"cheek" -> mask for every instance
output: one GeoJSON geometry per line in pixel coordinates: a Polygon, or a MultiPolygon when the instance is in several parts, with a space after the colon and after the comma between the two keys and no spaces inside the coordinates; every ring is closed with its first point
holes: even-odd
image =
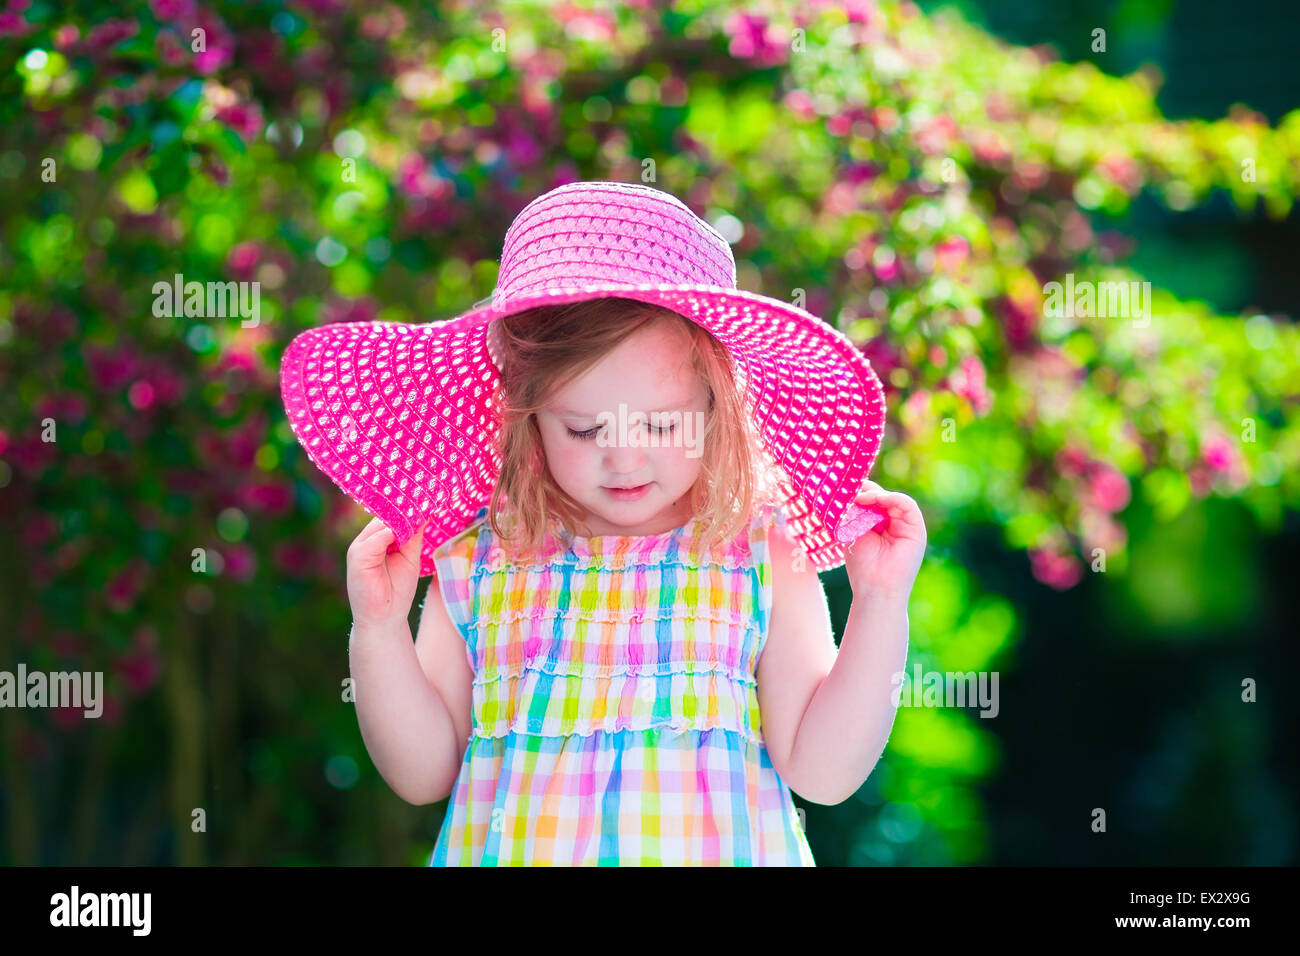
{"type": "Polygon", "coordinates": [[[701,459],[690,457],[691,449],[684,447],[674,447],[662,449],[662,456],[659,460],[658,465],[662,470],[683,480],[691,478],[699,471],[701,459]]]}
{"type": "Polygon", "coordinates": [[[543,446],[551,473],[557,480],[570,482],[583,479],[599,462],[582,441],[570,439],[564,434],[543,433],[543,446]]]}

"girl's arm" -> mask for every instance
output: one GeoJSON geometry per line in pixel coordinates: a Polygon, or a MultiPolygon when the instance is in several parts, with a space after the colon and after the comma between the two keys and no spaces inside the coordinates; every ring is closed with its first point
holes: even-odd
{"type": "Polygon", "coordinates": [[[889,513],[889,520],[856,540],[846,554],[846,569],[853,592],[853,601],[835,662],[813,695],[795,733],[789,761],[791,777],[822,798],[815,801],[833,806],[851,797],[866,780],[885,749],[896,714],[895,686],[905,670],[909,629],[907,603],[928,542],[923,519],[916,502],[905,494],[888,492],[869,480],[855,502],[889,513]]]}
{"type": "MultiPolygon", "coordinates": [[[[425,524],[405,544],[393,551],[394,532],[375,517],[348,547],[347,587],[354,623],[349,642],[349,658],[355,707],[363,741],[377,769],[396,794],[411,804],[422,805],[442,800],[453,789],[464,747],[456,746],[460,734],[438,686],[452,687],[453,672],[438,667],[458,641],[441,601],[425,601],[420,628],[432,674],[421,665],[419,649],[412,642],[408,618],[417,585],[425,524]],[[440,686],[432,682],[446,679],[449,683],[440,686]]],[[[469,728],[468,695],[453,695],[466,704],[463,726],[469,728]]],[[[452,663],[472,678],[463,654],[452,663]]]]}
{"type": "Polygon", "coordinates": [[[380,774],[398,796],[414,805],[430,804],[445,798],[454,786],[464,748],[456,745],[459,735],[452,718],[437,690],[431,685],[419,661],[408,623],[401,621],[384,625],[354,625],[349,643],[349,659],[358,721],[365,746],[380,774]]]}
{"type": "Polygon", "coordinates": [[[896,712],[893,690],[895,675],[904,671],[908,641],[907,596],[855,595],[835,663],[811,699],[798,728],[790,761],[790,777],[801,784],[795,791],[820,804],[835,805],[849,798],[861,787],[880,758],[891,733],[896,712]]]}

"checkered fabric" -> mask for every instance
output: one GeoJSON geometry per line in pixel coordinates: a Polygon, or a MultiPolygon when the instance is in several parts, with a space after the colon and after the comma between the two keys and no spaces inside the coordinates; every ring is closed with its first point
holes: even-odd
{"type": "Polygon", "coordinates": [[[768,507],[732,540],[706,549],[695,538],[696,521],[658,535],[575,537],[523,565],[506,560],[482,509],[469,529],[435,551],[436,587],[462,637],[474,676],[471,735],[429,865],[815,865],[787,786],[774,769],[762,738],[755,675],[770,621],[771,587],[768,534],[786,515],[768,507]]]}

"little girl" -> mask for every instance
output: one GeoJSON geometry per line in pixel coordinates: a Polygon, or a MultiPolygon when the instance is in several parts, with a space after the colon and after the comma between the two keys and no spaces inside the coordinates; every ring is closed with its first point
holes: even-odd
{"type": "Polygon", "coordinates": [[[508,231],[494,305],[430,327],[370,322],[308,330],[287,348],[281,382],[291,423],[315,463],[376,515],[348,549],[347,587],[354,618],[350,657],[361,734],[376,766],[399,796],[418,805],[450,798],[431,865],[815,865],[790,790],[811,802],[837,804],[857,790],[882,752],[892,726],[891,679],[905,667],[908,597],[925,549],[925,529],[914,501],[865,480],[883,431],[883,399],[871,368],[837,331],[788,305],[736,290],[729,246],[706,224],[665,192],[626,184],[580,183],[554,190],[527,206],[508,231]],[[845,564],[855,600],[838,652],[817,571],[845,564]],[[419,576],[431,580],[414,644],[407,623],[419,576]]]}

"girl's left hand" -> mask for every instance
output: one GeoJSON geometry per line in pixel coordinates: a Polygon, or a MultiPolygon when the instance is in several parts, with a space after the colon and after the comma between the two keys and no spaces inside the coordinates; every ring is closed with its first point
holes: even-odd
{"type": "Polygon", "coordinates": [[[904,493],[887,491],[873,481],[867,480],[855,500],[856,504],[864,508],[870,506],[888,513],[889,520],[868,531],[848,545],[846,552],[846,570],[855,597],[875,596],[907,600],[926,550],[927,534],[921,512],[915,501],[904,493]]]}

